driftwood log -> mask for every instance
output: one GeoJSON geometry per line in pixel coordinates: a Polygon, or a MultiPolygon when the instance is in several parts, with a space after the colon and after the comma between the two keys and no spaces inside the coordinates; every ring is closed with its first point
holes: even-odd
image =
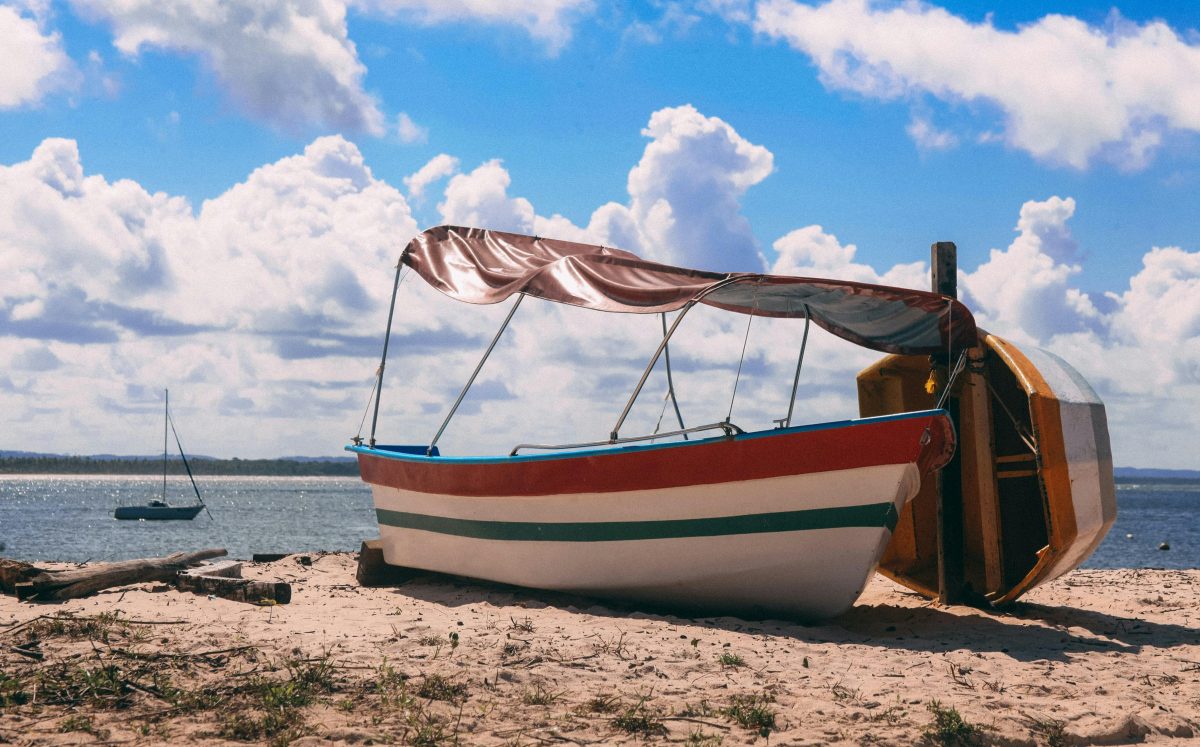
{"type": "Polygon", "coordinates": [[[214,548],[188,553],[182,552],[159,558],[150,558],[92,565],[70,570],[50,571],[29,566],[10,572],[22,578],[14,582],[13,587],[18,598],[39,601],[55,601],[79,598],[110,587],[155,581],[174,582],[179,572],[205,560],[226,555],[226,549],[214,548]]]}
{"type": "Polygon", "coordinates": [[[41,573],[54,573],[55,571],[40,569],[30,564],[12,560],[0,558],[0,593],[9,594],[16,594],[16,584],[28,582],[33,577],[41,573]]]}
{"type": "Polygon", "coordinates": [[[233,561],[226,561],[178,572],[175,582],[179,590],[202,594],[209,594],[230,600],[258,604],[286,604],[290,602],[291,588],[287,582],[269,582],[255,581],[241,578],[241,563],[233,561]]]}

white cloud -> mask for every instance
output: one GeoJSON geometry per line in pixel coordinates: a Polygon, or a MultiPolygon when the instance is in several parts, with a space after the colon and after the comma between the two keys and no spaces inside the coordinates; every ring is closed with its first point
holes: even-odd
{"type": "Polygon", "coordinates": [[[914,113],[906,130],[918,148],[924,151],[937,151],[951,149],[957,145],[958,139],[952,132],[937,128],[927,116],[919,115],[914,113]]]}
{"type": "MultiPolygon", "coordinates": [[[[338,136],[315,140],[303,153],[266,165],[197,211],[183,198],[148,192],[134,182],[86,174],[74,141],[47,139],[27,161],[0,168],[0,369],[7,373],[0,387],[0,409],[29,425],[23,438],[34,449],[90,451],[101,442],[129,451],[129,443],[110,431],[116,411],[136,411],[157,399],[161,385],[180,384],[182,408],[191,403],[194,432],[209,434],[194,444],[200,452],[267,456],[295,446],[308,453],[332,453],[352,430],[351,413],[365,398],[379,345],[391,270],[402,247],[417,229],[401,193],[373,176],[355,147],[338,136]],[[245,417],[255,417],[255,429],[235,425],[245,417]]],[[[399,345],[446,347],[434,331],[446,324],[417,305],[397,333],[399,345]]]]}
{"type": "MultiPolygon", "coordinates": [[[[151,49],[197,57],[239,111],[290,133],[322,129],[383,135],[388,129],[379,101],[363,87],[366,68],[348,34],[346,18],[349,6],[367,15],[422,24],[460,23],[517,26],[555,55],[569,42],[574,21],[592,11],[593,0],[277,0],[259,0],[250,4],[233,0],[182,0],[164,3],[156,0],[69,0],[81,17],[107,24],[112,30],[116,48],[134,58],[151,49]]],[[[57,34],[42,37],[36,23],[20,17],[15,10],[0,5],[0,37],[11,38],[31,64],[0,69],[0,108],[35,102],[73,68],[62,54],[57,34]]],[[[425,142],[428,132],[403,112],[396,116],[396,132],[403,143],[425,142]]],[[[119,82],[94,65],[101,88],[111,96],[119,86],[119,82]]],[[[49,12],[42,2],[30,3],[39,19],[49,12]]]]}
{"type": "Polygon", "coordinates": [[[525,233],[532,233],[534,224],[534,210],[531,203],[525,198],[510,198],[507,193],[511,178],[498,159],[493,159],[481,165],[469,173],[456,175],[451,178],[444,192],[445,199],[438,207],[443,223],[525,233]]]}
{"type": "Polygon", "coordinates": [[[679,264],[690,262],[703,269],[724,270],[756,270],[764,266],[748,221],[740,212],[740,198],[747,189],[765,179],[773,170],[773,156],[765,147],[750,143],[720,118],[705,116],[689,105],[655,111],[643,133],[652,140],[629,176],[630,212],[641,233],[643,249],[658,260],[679,264]]]}
{"type": "Polygon", "coordinates": [[[646,44],[658,44],[668,37],[678,38],[685,36],[700,20],[700,16],[690,12],[680,2],[668,2],[657,19],[651,22],[635,21],[626,28],[622,35],[622,39],[646,44]]]}
{"type": "Polygon", "coordinates": [[[73,85],[78,77],[78,70],[65,53],[59,33],[43,33],[39,22],[48,10],[34,7],[35,18],[24,17],[15,7],[0,4],[0,34],[4,47],[4,62],[0,67],[0,110],[37,105],[47,93],[73,85]]]}
{"type": "Polygon", "coordinates": [[[161,3],[156,0],[122,0],[114,3],[97,0],[72,0],[73,5],[83,14],[111,25],[118,50],[133,57],[150,48],[197,55],[221,84],[237,107],[254,117],[289,131],[315,126],[378,134],[384,132],[384,118],[375,99],[363,90],[364,65],[359,60],[354,43],[348,38],[344,4],[335,0],[267,0],[257,3],[243,3],[230,0],[161,3]]]}
{"type": "MultiPolygon", "coordinates": [[[[266,165],[197,210],[184,199],[86,172],[73,141],[48,139],[25,161],[0,168],[0,406],[9,416],[10,437],[41,451],[144,450],[110,428],[115,419],[154,432],[160,386],[171,385],[195,452],[268,457],[282,453],[333,453],[355,429],[371,387],[396,257],[417,227],[401,192],[373,175],[356,146],[337,136],[317,139],[301,153],[266,165]]],[[[985,329],[1055,351],[1076,366],[1106,398],[1119,463],[1186,467],[1190,413],[1200,407],[1200,253],[1167,246],[1149,250],[1127,289],[1096,300],[1074,286],[1087,256],[1069,230],[1077,206],[1071,197],[1051,197],[1021,205],[1014,239],[976,268],[962,267],[960,289],[985,329]]],[[[443,442],[450,454],[505,451],[519,440],[571,441],[605,437],[661,332],[657,317],[606,315],[531,301],[524,304],[443,442]]],[[[511,178],[497,159],[449,180],[439,208],[448,222],[488,225],[648,251],[659,214],[636,207],[651,197],[669,215],[697,215],[711,195],[730,199],[711,219],[733,221],[727,235],[740,236],[740,194],[770,171],[770,153],[747,142],[726,124],[683,107],[652,116],[645,155],[631,171],[628,203],[602,204],[581,228],[560,215],[540,216],[529,199],[511,195],[511,178]]],[[[387,440],[417,442],[429,437],[509,306],[465,308],[414,280],[402,286],[381,419],[387,440]]],[[[746,319],[698,307],[672,345],[677,385],[689,425],[725,417],[746,319]]],[[[929,271],[923,261],[876,269],[863,249],[811,224],[777,239],[772,271],[925,288],[929,271]]],[[[755,319],[733,420],[745,427],[766,427],[784,412],[802,324],[755,319]]],[[[807,422],[855,415],[854,374],[877,356],[818,332],[810,341],[797,412],[807,422]]],[[[663,380],[655,373],[624,432],[647,432],[661,413],[663,380]]],[[[720,243],[679,244],[674,257],[686,266],[727,258],[720,243]]],[[[426,173],[423,189],[458,168],[448,155],[426,173]]],[[[759,259],[752,243],[734,257],[759,259]]]]}
{"type": "Polygon", "coordinates": [[[929,282],[929,270],[926,262],[917,262],[897,265],[880,275],[872,266],[854,261],[857,248],[854,244],[842,245],[835,236],[827,233],[818,224],[792,231],[774,242],[773,246],[778,256],[770,271],[779,274],[835,279],[921,289],[927,289],[929,282]]]}
{"type": "Polygon", "coordinates": [[[428,142],[428,129],[415,123],[407,113],[401,112],[397,118],[397,135],[402,143],[407,144],[415,144],[428,142]]]}
{"type": "Polygon", "coordinates": [[[390,16],[404,16],[422,23],[435,24],[454,22],[484,23],[517,26],[543,43],[551,54],[557,54],[569,41],[572,34],[572,21],[592,10],[594,4],[592,0],[350,0],[355,7],[365,12],[390,16]]]}
{"type": "Polygon", "coordinates": [[[539,217],[528,199],[508,196],[511,178],[498,160],[489,161],[468,174],[454,175],[439,206],[444,222],[535,233],[572,240],[595,242],[627,249],[659,261],[705,269],[749,271],[761,270],[765,264],[747,220],[741,213],[740,198],[748,188],[767,178],[773,167],[773,155],[765,147],[748,142],[723,120],[701,114],[691,104],[654,111],[643,134],[650,139],[639,162],[628,174],[628,204],[608,203],[594,211],[586,228],[577,226],[564,216],[539,217]]]}
{"type": "Polygon", "coordinates": [[[1069,287],[1069,280],[1083,269],[1076,263],[1078,248],[1066,224],[1075,212],[1075,201],[1071,198],[1052,197],[1044,201],[1028,201],[1021,207],[1017,238],[1004,250],[992,249],[988,261],[972,272],[962,274],[962,287],[981,324],[1020,341],[1050,340],[1054,335],[1091,329],[1100,319],[1100,314],[1087,296],[1069,287]]]}
{"type": "Polygon", "coordinates": [[[736,23],[749,23],[752,17],[752,0],[698,0],[695,7],[701,12],[714,14],[729,22],[736,23]]]}
{"type": "Polygon", "coordinates": [[[786,43],[812,57],[826,86],[880,99],[927,95],[949,102],[988,102],[1004,113],[1004,138],[1011,145],[1046,161],[1084,168],[1099,155],[1130,169],[1145,165],[1164,135],[1172,130],[1200,132],[1200,45],[1183,38],[1160,20],[1138,25],[1114,15],[1103,29],[1069,16],[1048,15],[1015,31],[999,30],[988,20],[973,24],[939,7],[920,2],[882,4],[866,0],[833,0],[814,6],[787,0],[764,0],[757,5],[754,29],[786,43]]]}
{"type": "Polygon", "coordinates": [[[458,172],[459,164],[459,159],[443,153],[433,158],[425,164],[416,172],[403,178],[403,182],[407,189],[410,197],[414,199],[421,197],[427,187],[440,180],[458,172]]]}

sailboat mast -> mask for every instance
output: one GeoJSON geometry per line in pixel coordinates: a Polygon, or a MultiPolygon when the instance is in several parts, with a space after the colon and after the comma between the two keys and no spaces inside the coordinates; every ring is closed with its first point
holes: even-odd
{"type": "Polygon", "coordinates": [[[169,390],[164,388],[164,435],[163,458],[163,472],[162,499],[165,503],[166,497],[167,467],[168,432],[169,410],[169,390]]]}

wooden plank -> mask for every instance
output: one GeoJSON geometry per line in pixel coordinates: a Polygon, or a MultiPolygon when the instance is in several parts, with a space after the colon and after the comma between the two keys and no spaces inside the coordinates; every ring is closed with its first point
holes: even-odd
{"type": "Polygon", "coordinates": [[[1001,471],[996,474],[997,479],[1004,479],[1035,476],[1037,474],[1036,470],[1023,470],[1019,471],[1001,471]]]}
{"type": "Polygon", "coordinates": [[[179,572],[179,576],[203,576],[233,578],[241,578],[242,568],[242,561],[226,560],[213,563],[207,563],[179,572]]]}
{"type": "Polygon", "coordinates": [[[285,582],[272,582],[254,581],[247,579],[179,573],[176,579],[176,587],[183,591],[216,596],[226,599],[254,604],[288,604],[291,598],[291,586],[285,582]]]}
{"type": "Polygon", "coordinates": [[[994,459],[997,464],[1017,463],[1024,462],[1036,461],[1036,455],[1032,453],[1023,454],[1004,456],[999,456],[994,459]]]}
{"type": "MultiPolygon", "coordinates": [[[[963,601],[964,581],[963,502],[961,460],[962,448],[956,450],[951,460],[938,474],[939,495],[937,533],[938,539],[938,601],[943,604],[959,604],[963,601]]],[[[959,400],[950,396],[945,405],[957,432],[959,417],[959,400]]]]}
{"type": "Polygon", "coordinates": [[[387,564],[384,558],[381,540],[375,539],[363,541],[360,549],[356,574],[356,579],[360,585],[367,587],[393,586],[403,583],[422,573],[423,571],[387,564]]]}
{"type": "MultiPolygon", "coordinates": [[[[961,461],[962,449],[958,448],[950,462],[939,473],[937,481],[938,485],[937,541],[938,547],[938,600],[944,604],[957,604],[963,601],[965,568],[963,520],[963,501],[961,461]]],[[[957,250],[954,242],[937,242],[931,245],[931,276],[933,292],[952,298],[957,298],[957,250]]],[[[959,428],[959,401],[953,396],[947,399],[946,408],[957,432],[959,428]]],[[[943,373],[947,374],[954,361],[946,360],[941,365],[948,367],[943,373]]]]}
{"type": "MultiPolygon", "coordinates": [[[[971,499],[973,526],[977,530],[978,544],[975,549],[983,568],[983,595],[994,593],[1000,589],[1004,577],[1001,553],[999,499],[994,465],[990,456],[994,453],[991,404],[984,373],[970,372],[962,395],[971,418],[963,418],[963,480],[971,499]]],[[[982,358],[983,350],[975,349],[971,354],[973,359],[982,358]]]]}
{"type": "Polygon", "coordinates": [[[957,299],[957,250],[955,242],[937,242],[931,245],[931,260],[932,288],[933,292],[957,299]]]}

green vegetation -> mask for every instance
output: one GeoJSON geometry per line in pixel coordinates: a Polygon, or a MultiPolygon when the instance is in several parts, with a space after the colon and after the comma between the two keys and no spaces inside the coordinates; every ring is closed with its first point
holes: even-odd
{"type": "Polygon", "coordinates": [[[952,707],[943,707],[937,700],[933,700],[926,706],[933,716],[933,721],[924,733],[924,737],[930,742],[948,747],[967,747],[978,744],[981,736],[979,727],[965,721],[956,709],[952,707]]]}
{"type": "Polygon", "coordinates": [[[532,688],[525,688],[522,698],[522,702],[527,705],[540,706],[549,706],[553,704],[561,697],[561,693],[552,690],[543,682],[539,681],[534,683],[532,688]]]}
{"type": "Polygon", "coordinates": [[[429,674],[416,691],[419,696],[425,699],[459,703],[467,698],[467,686],[462,683],[453,683],[447,678],[439,674],[429,674]]]}
{"type": "Polygon", "coordinates": [[[735,668],[745,666],[745,661],[741,656],[735,653],[729,652],[723,652],[718,658],[719,664],[723,667],[731,667],[735,668]]]}
{"type": "MultiPolygon", "coordinates": [[[[0,456],[0,474],[162,474],[162,461],[153,459],[109,459],[74,456],[0,456]]],[[[190,458],[189,462],[195,475],[250,476],[358,476],[358,464],[352,461],[302,461],[283,459],[220,459],[190,458]]],[[[167,472],[172,475],[186,475],[183,465],[179,458],[168,459],[167,472]]]]}
{"type": "Polygon", "coordinates": [[[648,738],[665,736],[668,732],[661,720],[661,715],[658,709],[647,706],[648,696],[642,696],[636,704],[623,710],[613,718],[612,723],[614,728],[632,736],[638,736],[648,738]]]}
{"type": "Polygon", "coordinates": [[[744,728],[755,731],[762,737],[767,737],[776,727],[776,712],[769,706],[776,701],[774,695],[767,690],[761,693],[745,695],[733,695],[730,699],[729,705],[722,710],[723,714],[744,728]]]}

